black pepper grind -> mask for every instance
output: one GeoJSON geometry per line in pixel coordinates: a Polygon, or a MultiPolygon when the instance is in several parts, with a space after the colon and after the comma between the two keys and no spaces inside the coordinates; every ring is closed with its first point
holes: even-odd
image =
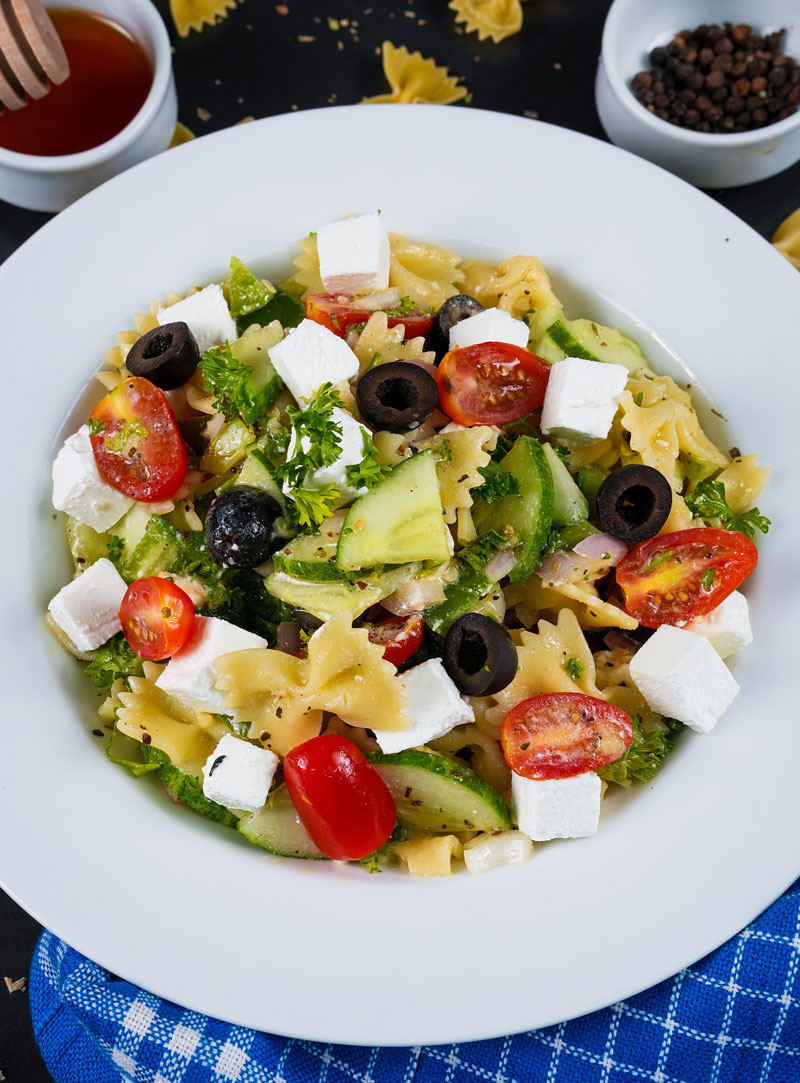
{"type": "Polygon", "coordinates": [[[726,24],[702,24],[694,30],[681,30],[668,45],[654,48],[649,55],[651,70],[639,72],[630,84],[638,101],[659,118],[675,125],[704,133],[725,134],[762,128],[792,115],[800,103],[800,65],[781,51],[785,29],[762,37],[747,24],[726,24]]]}

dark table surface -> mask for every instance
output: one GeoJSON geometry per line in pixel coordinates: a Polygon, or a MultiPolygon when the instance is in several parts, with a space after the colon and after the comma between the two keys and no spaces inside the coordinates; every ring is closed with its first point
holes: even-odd
{"type": "MultiPolygon", "coordinates": [[[[594,105],[593,85],[603,23],[611,0],[534,0],[524,5],[523,31],[497,45],[460,31],[444,0],[338,0],[326,6],[307,0],[276,4],[269,0],[245,0],[224,22],[183,39],[172,31],[181,121],[199,136],[228,126],[248,116],[258,117],[334,104],[347,104],[387,90],[380,62],[380,45],[385,39],[432,57],[462,78],[470,93],[467,106],[531,116],[604,139],[594,105]]],[[[42,1064],[32,1037],[26,990],[8,991],[5,980],[0,985],[0,1078],[12,1083],[47,1083],[51,1078],[42,1064]]],[[[779,176],[749,187],[709,193],[767,237],[800,202],[800,163],[779,176]]],[[[40,926],[0,891],[0,976],[13,981],[27,975],[40,926]]],[[[50,217],[0,203],[0,258],[5,259],[50,217]]],[[[156,0],[169,25],[168,0],[156,0]]],[[[426,149],[435,156],[442,148],[419,148],[424,162],[426,149]]]]}

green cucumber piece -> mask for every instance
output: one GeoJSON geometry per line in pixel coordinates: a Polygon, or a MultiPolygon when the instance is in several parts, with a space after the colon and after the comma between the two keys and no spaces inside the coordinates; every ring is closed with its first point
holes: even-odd
{"type": "Polygon", "coordinates": [[[419,563],[400,566],[363,579],[348,581],[311,581],[299,579],[277,570],[268,575],[265,580],[265,587],[270,594],[292,607],[306,610],[322,620],[327,620],[339,612],[345,612],[353,619],[371,606],[392,594],[419,571],[419,563]]]}
{"type": "Polygon", "coordinates": [[[230,272],[228,285],[229,307],[232,316],[235,320],[252,313],[266,306],[275,294],[275,287],[267,280],[260,280],[238,257],[232,256],[230,262],[230,272]]]}
{"type": "Polygon", "coordinates": [[[553,476],[539,440],[524,435],[518,436],[511,449],[500,462],[499,467],[517,477],[520,487],[520,494],[511,494],[489,504],[480,499],[473,508],[473,519],[479,535],[493,529],[507,537],[514,547],[518,562],[508,577],[512,583],[519,583],[528,579],[537,565],[552,525],[554,494],[553,476]]]}
{"type": "Polygon", "coordinates": [[[481,599],[496,588],[496,583],[464,561],[459,561],[457,578],[442,584],[446,600],[426,609],[423,614],[424,623],[437,635],[444,637],[456,619],[474,610],[479,604],[481,599]]]}
{"type": "Polygon", "coordinates": [[[347,571],[418,561],[445,562],[451,554],[451,538],[444,521],[433,450],[427,449],[398,464],[385,478],[352,504],[345,519],[338,543],[336,561],[340,568],[347,571]]]}
{"type": "Polygon", "coordinates": [[[89,526],[68,515],[65,518],[65,527],[68,545],[76,567],[85,569],[103,557],[108,557],[108,542],[110,538],[110,533],[99,533],[89,526]]]}
{"type": "Polygon", "coordinates": [[[157,763],[161,765],[157,771],[153,772],[162,784],[180,801],[195,811],[225,826],[234,827],[238,824],[238,817],[223,806],[205,797],[200,779],[176,768],[165,753],[151,745],[141,744],[141,751],[144,763],[157,763]]]}
{"type": "Polygon", "coordinates": [[[588,519],[589,507],[587,499],[573,479],[567,467],[560,457],[549,443],[543,443],[543,449],[552,473],[554,487],[553,510],[553,525],[558,526],[570,525],[588,519]]]}
{"type": "Polygon", "coordinates": [[[282,329],[278,323],[272,323],[266,326],[250,328],[238,339],[231,344],[231,352],[235,358],[252,369],[248,381],[254,400],[258,402],[259,413],[262,417],[273,405],[283,387],[283,382],[275,370],[267,352],[284,337],[282,329]]]}
{"type": "Polygon", "coordinates": [[[389,755],[377,752],[366,752],[367,758],[378,771],[388,786],[397,806],[398,820],[402,825],[436,831],[493,830],[508,830],[511,826],[510,811],[498,792],[469,768],[438,754],[412,749],[389,755]]]}
{"type": "Polygon", "coordinates": [[[596,503],[598,490],[609,475],[609,471],[601,467],[591,464],[587,464],[580,467],[577,476],[577,484],[588,502],[590,517],[596,517],[596,503]]]}
{"type": "Polygon", "coordinates": [[[286,787],[282,785],[275,790],[264,807],[255,813],[246,812],[236,824],[237,831],[250,842],[274,854],[295,858],[326,859],[312,841],[298,817],[286,787]]]}
{"type": "Polygon", "coordinates": [[[601,533],[596,527],[587,520],[574,524],[553,528],[550,533],[547,545],[547,552],[564,551],[570,551],[583,540],[589,536],[601,533]]]}
{"type": "Polygon", "coordinates": [[[180,539],[178,532],[164,517],[152,515],[149,519],[143,535],[129,557],[125,557],[120,565],[120,571],[124,579],[129,582],[147,576],[153,575],[169,567],[177,556],[180,539]]]}
{"type": "Polygon", "coordinates": [[[543,337],[535,347],[534,352],[548,360],[551,364],[566,357],[583,358],[588,360],[624,365],[631,373],[643,368],[649,370],[649,366],[637,344],[620,331],[585,319],[571,320],[562,319],[551,324],[543,337]]]}
{"type": "Polygon", "coordinates": [[[303,535],[294,539],[273,554],[273,561],[275,569],[295,578],[318,582],[341,581],[348,580],[348,576],[335,562],[339,538],[346,512],[340,511],[322,523],[318,532],[310,535],[303,535]]]}

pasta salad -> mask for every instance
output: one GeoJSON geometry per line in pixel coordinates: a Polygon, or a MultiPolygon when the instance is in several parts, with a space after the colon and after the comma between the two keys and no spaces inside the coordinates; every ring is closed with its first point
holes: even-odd
{"type": "Polygon", "coordinates": [[[97,378],[105,393],[53,461],[53,504],[63,515],[75,576],[50,602],[47,622],[96,687],[109,758],[139,776],[153,774],[171,797],[275,855],[360,862],[371,870],[401,862],[412,875],[445,875],[462,859],[470,873],[527,860],[535,842],[594,834],[607,786],[652,780],[684,727],[709,733],[739,691],[725,660],[752,639],[746,599],[738,588],[757,564],[754,534],[770,526],[754,505],[768,475],[751,454],[722,450],[705,435],[687,390],[651,369],[641,346],[619,331],[564,312],[540,261],[520,254],[494,264],[390,233],[377,212],[330,223],[300,241],[292,278],[277,287],[233,257],[227,280],[155,303],[119,336],[97,378]]]}

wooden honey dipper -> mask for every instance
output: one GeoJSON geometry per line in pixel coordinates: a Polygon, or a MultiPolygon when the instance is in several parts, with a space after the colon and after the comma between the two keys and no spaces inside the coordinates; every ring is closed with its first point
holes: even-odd
{"type": "Polygon", "coordinates": [[[62,43],[47,13],[40,0],[0,0],[0,102],[9,110],[17,110],[26,105],[29,98],[38,99],[43,97],[51,90],[51,84],[62,84],[70,74],[68,60],[62,43]]]}

